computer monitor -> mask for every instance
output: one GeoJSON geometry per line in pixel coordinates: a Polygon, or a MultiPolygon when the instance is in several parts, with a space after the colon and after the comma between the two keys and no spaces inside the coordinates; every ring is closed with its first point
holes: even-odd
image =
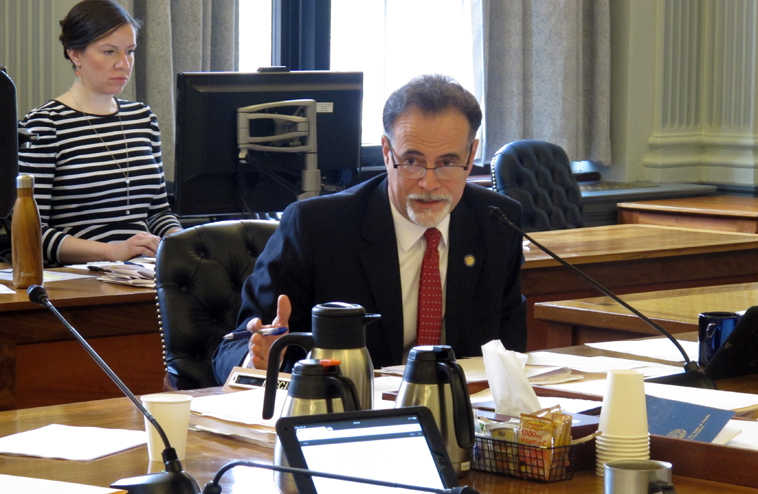
{"type": "Polygon", "coordinates": [[[290,100],[311,99],[316,100],[317,140],[317,162],[324,182],[333,190],[350,183],[359,166],[363,73],[354,72],[302,71],[245,73],[231,72],[209,72],[181,73],[177,74],[175,171],[174,176],[175,212],[182,217],[201,217],[224,218],[246,217],[250,213],[280,211],[296,199],[301,190],[301,175],[304,165],[304,156],[296,153],[248,152],[247,164],[240,164],[237,137],[237,109],[252,105],[290,100]]]}
{"type": "Polygon", "coordinates": [[[18,170],[18,142],[17,123],[16,94],[14,82],[6,72],[4,67],[0,67],[0,218],[8,216],[12,208],[16,195],[16,178],[18,170]]]}

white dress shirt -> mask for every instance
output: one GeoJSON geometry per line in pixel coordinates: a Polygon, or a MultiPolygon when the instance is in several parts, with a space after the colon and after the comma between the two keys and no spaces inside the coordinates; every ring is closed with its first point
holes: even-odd
{"type": "MultiPolygon", "coordinates": [[[[426,241],[423,234],[428,228],[413,223],[400,214],[390,200],[390,204],[397,242],[397,247],[403,305],[403,341],[404,355],[416,343],[418,297],[421,266],[426,248],[426,241]]],[[[448,261],[449,241],[449,228],[450,216],[449,214],[435,227],[441,232],[441,240],[438,246],[443,309],[443,324],[440,344],[445,342],[444,320],[446,293],[446,277],[448,261]]]]}

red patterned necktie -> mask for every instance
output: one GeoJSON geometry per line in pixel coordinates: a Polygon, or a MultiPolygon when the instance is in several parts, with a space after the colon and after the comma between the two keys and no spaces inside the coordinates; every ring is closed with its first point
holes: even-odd
{"type": "Polygon", "coordinates": [[[435,228],[430,228],[425,231],[424,236],[427,243],[421,267],[421,271],[418,296],[417,339],[417,345],[435,345],[440,343],[440,338],[442,322],[442,293],[439,263],[438,245],[442,234],[435,228]]]}

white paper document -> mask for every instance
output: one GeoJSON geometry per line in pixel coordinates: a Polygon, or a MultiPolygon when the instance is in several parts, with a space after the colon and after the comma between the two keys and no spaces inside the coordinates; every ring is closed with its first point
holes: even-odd
{"type": "Polygon", "coordinates": [[[14,294],[15,292],[15,290],[4,284],[0,283],[0,294],[14,294]]]}
{"type": "Polygon", "coordinates": [[[218,419],[250,425],[264,426],[273,430],[280,415],[282,405],[287,393],[287,390],[277,390],[273,415],[272,419],[263,419],[262,414],[264,394],[264,388],[255,388],[248,390],[192,398],[191,411],[197,414],[209,416],[218,419]]]}
{"type": "Polygon", "coordinates": [[[7,493],[61,494],[108,494],[125,492],[119,489],[108,488],[81,484],[28,477],[0,474],[0,492],[7,493]]]}
{"type": "Polygon", "coordinates": [[[667,366],[650,362],[602,356],[587,357],[547,351],[530,352],[527,364],[532,365],[559,366],[586,373],[605,373],[610,370],[617,369],[634,369],[640,371],[646,378],[683,372],[681,367],[667,366]]]}
{"type": "MultiPolygon", "coordinates": [[[[745,408],[758,407],[758,395],[754,394],[710,389],[703,389],[665,384],[645,382],[644,385],[646,394],[662,398],[705,406],[737,411],[745,408]]],[[[606,379],[601,379],[587,381],[546,386],[547,388],[593,396],[602,397],[606,390],[606,379]]]]}
{"type": "MultiPolygon", "coordinates": [[[[562,411],[569,413],[580,413],[598,408],[602,405],[602,401],[596,401],[570,398],[537,396],[541,408],[548,408],[556,405],[560,405],[562,411]]],[[[471,401],[474,408],[490,407],[493,403],[492,391],[488,388],[471,395],[471,401]]]]}
{"type": "Polygon", "coordinates": [[[722,433],[728,437],[729,435],[733,436],[724,444],[731,447],[755,450],[758,450],[758,422],[754,421],[731,419],[722,431],[713,442],[718,444],[722,444],[719,440],[722,435],[722,433]]]}
{"type": "Polygon", "coordinates": [[[381,409],[394,408],[395,400],[386,400],[382,399],[382,395],[386,392],[391,392],[398,391],[402,383],[402,379],[400,376],[388,375],[374,378],[373,409],[381,409]]]}
{"type": "Polygon", "coordinates": [[[55,424],[51,424],[40,428],[14,434],[0,438],[0,453],[84,461],[92,460],[138,446],[146,443],[146,434],[144,430],[129,430],[92,427],[80,427],[55,424]]]}
{"type": "MultiPolygon", "coordinates": [[[[667,338],[661,337],[641,340],[627,340],[603,342],[591,343],[585,343],[586,346],[603,350],[616,352],[675,362],[684,362],[682,355],[674,345],[667,338]]],[[[699,352],[699,343],[696,341],[688,341],[677,339],[691,360],[697,360],[699,352]]]]}
{"type": "MultiPolygon", "coordinates": [[[[91,275],[58,271],[43,270],[43,283],[61,281],[82,278],[87,278],[92,277],[91,275]]],[[[13,277],[12,273],[12,269],[2,269],[0,272],[0,280],[7,281],[12,281],[13,277]]]]}

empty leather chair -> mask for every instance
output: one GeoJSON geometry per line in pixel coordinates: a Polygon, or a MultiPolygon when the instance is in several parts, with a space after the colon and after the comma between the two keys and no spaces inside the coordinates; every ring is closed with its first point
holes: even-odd
{"type": "Polygon", "coordinates": [[[235,328],[242,284],[252,271],[257,258],[278,225],[277,221],[259,220],[242,220],[211,223],[193,227],[164,238],[156,254],[156,281],[158,313],[168,385],[176,389],[191,389],[216,385],[212,370],[212,354],[224,335],[235,328]]]}
{"type": "Polygon", "coordinates": [[[521,203],[523,212],[522,227],[527,231],[535,231],[581,227],[584,223],[582,214],[581,195],[577,182],[572,173],[569,160],[564,150],[559,146],[548,142],[536,140],[522,140],[509,143],[498,150],[491,162],[493,189],[507,195],[521,203]]]}

